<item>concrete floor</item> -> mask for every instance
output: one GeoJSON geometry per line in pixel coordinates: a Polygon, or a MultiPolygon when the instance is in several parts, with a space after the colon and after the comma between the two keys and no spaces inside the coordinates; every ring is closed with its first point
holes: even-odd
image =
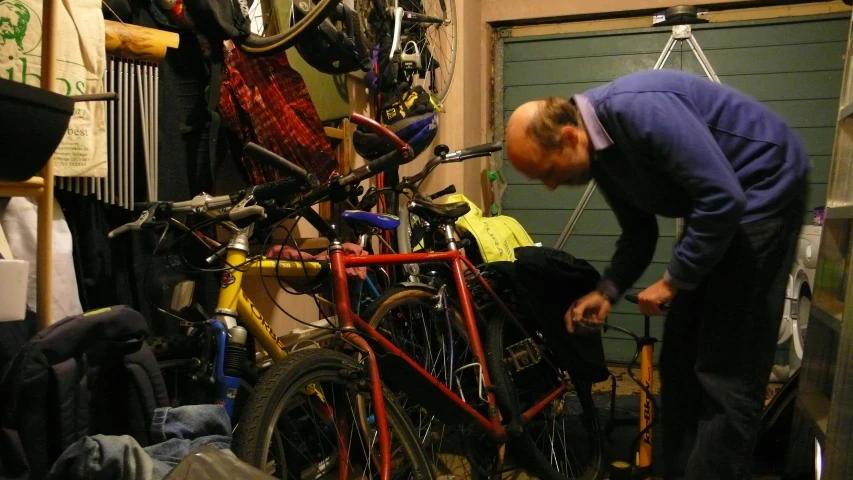
{"type": "MultiPolygon", "coordinates": [[[[616,392],[615,417],[619,419],[625,419],[638,418],[640,409],[639,398],[640,389],[629,376],[626,368],[613,366],[609,369],[616,379],[616,392]]],[[[607,442],[605,454],[607,458],[605,464],[609,465],[610,461],[618,456],[626,456],[627,454],[618,455],[618,452],[630,452],[632,443],[639,430],[637,424],[614,426],[610,434],[607,442]]],[[[602,426],[606,425],[610,417],[610,403],[611,381],[606,381],[595,385],[593,391],[602,426]]],[[[515,469],[505,472],[502,476],[502,480],[523,480],[537,478],[530,473],[521,469],[515,469]]],[[[661,449],[655,439],[659,437],[653,436],[653,465],[663,465],[660,457],[661,449]]],[[[772,399],[781,384],[769,384],[767,391],[767,403],[772,399]]],[[[778,480],[781,476],[757,473],[752,479],[757,480],[778,480]]],[[[653,393],[659,395],[660,381],[656,370],[653,385],[653,393]]],[[[635,369],[634,374],[639,374],[635,369]]],[[[658,467],[657,472],[662,470],[658,467]]]]}

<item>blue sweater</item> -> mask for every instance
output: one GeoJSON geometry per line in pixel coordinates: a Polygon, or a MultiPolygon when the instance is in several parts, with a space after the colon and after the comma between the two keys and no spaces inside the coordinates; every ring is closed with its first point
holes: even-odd
{"type": "Polygon", "coordinates": [[[591,161],[592,174],[614,212],[623,231],[601,287],[616,298],[636,281],[651,261],[659,234],[655,215],[686,218],[686,228],[664,276],[679,289],[693,290],[724,255],[739,225],[771,216],[786,206],[793,191],[807,181],[809,162],[803,147],[793,130],[773,111],[742,93],[694,75],[671,70],[652,70],[629,75],[575,97],[595,151],[591,161]]]}

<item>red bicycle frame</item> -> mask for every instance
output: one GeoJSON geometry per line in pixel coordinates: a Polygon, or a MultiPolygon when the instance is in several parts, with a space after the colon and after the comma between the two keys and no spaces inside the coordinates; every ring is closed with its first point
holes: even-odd
{"type": "MultiPolygon", "coordinates": [[[[367,353],[369,374],[375,383],[370,394],[375,405],[384,405],[381,387],[377,381],[379,377],[378,365],[368,344],[360,335],[370,338],[388,352],[401,358],[414,370],[445,396],[449,398],[470,416],[472,423],[481,427],[493,440],[503,443],[507,440],[506,430],[501,422],[476,322],[471,296],[465,277],[465,268],[474,273],[489,294],[526,336],[523,327],[476,269],[473,264],[458,251],[360,256],[347,256],[339,243],[333,243],[330,249],[331,268],[339,328],[346,332],[344,337],[353,342],[367,353]],[[480,364],[487,393],[488,409],[488,418],[469,405],[458,395],[433,376],[352,311],[346,272],[346,268],[380,265],[391,265],[442,262],[451,264],[454,279],[474,361],[480,364]]],[[[566,391],[565,378],[559,386],[522,414],[520,420],[522,425],[526,424],[551,402],[566,391]]],[[[383,480],[390,477],[390,459],[384,457],[389,450],[387,430],[380,428],[379,435],[380,451],[383,456],[381,464],[383,480]]],[[[376,408],[377,425],[385,425],[384,412],[376,408]]]]}

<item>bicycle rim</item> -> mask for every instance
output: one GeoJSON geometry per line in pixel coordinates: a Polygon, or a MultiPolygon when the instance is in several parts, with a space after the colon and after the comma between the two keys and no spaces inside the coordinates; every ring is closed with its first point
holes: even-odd
{"type": "Polygon", "coordinates": [[[326,18],[341,0],[293,0],[305,5],[307,11],[301,20],[292,25],[290,21],[292,2],[282,2],[274,0],[255,0],[249,10],[249,16],[252,32],[247,38],[234,43],[244,52],[256,54],[275,52],[290,47],[301,33],[310,28],[315,27],[326,18]]]}
{"type": "MultiPolygon", "coordinates": [[[[524,432],[511,443],[515,459],[537,472],[541,478],[555,480],[564,478],[590,480],[600,478],[602,467],[602,435],[591,393],[591,383],[572,378],[565,392],[550,403],[524,426],[524,432]]],[[[515,369],[506,348],[525,340],[502,313],[495,313],[489,321],[486,337],[486,355],[496,388],[496,398],[505,417],[519,419],[522,414],[559,386],[562,381],[559,377],[560,373],[541,362],[525,369],[515,369]]]]}
{"type": "MultiPolygon", "coordinates": [[[[392,288],[378,299],[365,315],[370,324],[434,377],[455,391],[459,391],[458,379],[455,374],[459,367],[472,362],[461,314],[452,304],[449,310],[451,314],[452,332],[448,332],[444,314],[436,314],[437,292],[426,287],[392,288]],[[453,363],[449,353],[453,345],[453,363]]],[[[435,415],[420,405],[416,398],[410,397],[401,391],[395,391],[396,396],[411,422],[437,477],[451,476],[465,478],[475,478],[489,468],[482,465],[491,463],[490,456],[496,449],[490,451],[482,440],[476,443],[465,441],[478,434],[455,426],[446,425],[435,415]]],[[[463,378],[463,392],[467,399],[478,394],[469,378],[463,378]]]]}
{"type": "MultiPolygon", "coordinates": [[[[422,71],[414,74],[409,79],[412,86],[419,85],[434,96],[439,103],[445,100],[452,83],[456,64],[457,48],[457,21],[455,0],[419,0],[411,3],[419,4],[416,12],[433,18],[446,20],[444,24],[425,23],[403,26],[404,35],[415,41],[418,45],[423,62],[422,71]]],[[[400,46],[405,50],[405,44],[400,46]]]]}
{"type": "MultiPolygon", "coordinates": [[[[308,478],[337,478],[344,465],[348,469],[350,478],[378,478],[380,465],[378,438],[370,395],[364,383],[363,368],[351,358],[337,352],[321,349],[313,349],[294,353],[272,367],[259,383],[236,430],[233,448],[238,457],[280,479],[301,480],[308,478]]],[[[385,399],[392,454],[392,479],[431,479],[430,468],[409,423],[390,393],[386,391],[385,399]]]]}

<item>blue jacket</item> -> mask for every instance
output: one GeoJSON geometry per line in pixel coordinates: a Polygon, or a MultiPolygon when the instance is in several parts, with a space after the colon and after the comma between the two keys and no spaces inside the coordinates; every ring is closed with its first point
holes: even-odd
{"type": "Polygon", "coordinates": [[[802,145],[794,132],[776,113],[742,93],[694,75],[671,70],[652,70],[629,75],[575,97],[590,136],[592,147],[591,171],[623,230],[610,266],[605,272],[601,287],[611,295],[618,296],[638,279],[653,257],[658,233],[655,215],[686,218],[686,228],[664,275],[679,289],[693,290],[724,255],[739,225],[771,216],[787,205],[791,193],[807,181],[809,162],[802,145]]]}

